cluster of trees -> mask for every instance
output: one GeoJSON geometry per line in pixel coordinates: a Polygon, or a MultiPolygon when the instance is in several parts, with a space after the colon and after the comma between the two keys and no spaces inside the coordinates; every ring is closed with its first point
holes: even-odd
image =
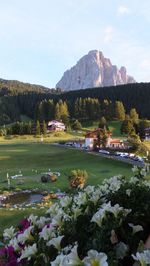
{"type": "Polygon", "coordinates": [[[0,131],[0,135],[4,136],[7,135],[30,135],[34,134],[35,135],[39,135],[41,134],[46,135],[47,131],[47,125],[45,121],[44,122],[43,120],[41,124],[38,120],[36,123],[32,123],[31,121],[27,122],[21,122],[17,121],[17,122],[8,127],[6,127],[4,126],[0,131]]]}
{"type": "Polygon", "coordinates": [[[37,107],[36,114],[36,119],[40,121],[46,120],[45,121],[47,122],[51,120],[52,119],[61,120],[66,124],[68,124],[69,120],[69,115],[68,106],[66,102],[61,100],[60,100],[55,104],[53,100],[43,100],[45,101],[41,101],[37,107]]]}
{"type": "Polygon", "coordinates": [[[135,108],[134,108],[130,110],[130,114],[126,116],[123,122],[122,123],[120,130],[122,134],[124,134],[128,135],[128,140],[132,147],[132,149],[142,151],[142,152],[144,151],[145,153],[145,148],[141,141],[143,141],[145,138],[145,129],[150,127],[150,121],[143,119],[139,119],[138,113],[137,113],[135,108]]]}
{"type": "Polygon", "coordinates": [[[44,100],[40,102],[37,106],[36,115],[36,119],[40,120],[38,121],[44,121],[42,120],[48,121],[52,119],[62,120],[66,125],[69,121],[69,117],[71,119],[79,119],[80,121],[91,120],[96,120],[100,117],[104,117],[108,120],[116,119],[119,120],[124,120],[126,112],[123,103],[119,101],[117,101],[113,103],[107,100],[105,100],[102,102],[95,98],[87,98],[83,99],[81,98],[77,98],[73,104],[70,104],[70,102],[68,102],[60,100],[56,102],[53,100],[44,100]]]}
{"type": "Polygon", "coordinates": [[[33,131],[33,126],[31,122],[31,121],[29,122],[25,122],[27,123],[21,122],[17,122],[13,124],[13,125],[8,128],[7,129],[7,134],[9,135],[13,134],[11,135],[31,135],[33,131]]]}

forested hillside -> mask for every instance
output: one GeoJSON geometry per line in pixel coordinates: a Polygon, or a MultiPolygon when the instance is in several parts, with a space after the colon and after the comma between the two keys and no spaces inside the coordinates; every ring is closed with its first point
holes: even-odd
{"type": "Polygon", "coordinates": [[[39,85],[38,85],[27,83],[22,82],[14,80],[10,80],[0,79],[0,96],[9,95],[16,95],[20,93],[34,92],[39,93],[48,93],[52,92],[55,93],[55,89],[50,89],[46,87],[39,85]]]}
{"type": "MultiPolygon", "coordinates": [[[[53,90],[49,90],[44,88],[42,92],[42,86],[27,84],[27,90],[25,83],[22,88],[22,83],[17,83],[15,88],[15,81],[13,85],[9,87],[10,93],[1,93],[0,102],[0,124],[9,123],[20,119],[20,115],[24,115],[28,116],[32,119],[37,119],[37,112],[41,102],[45,100],[48,101],[49,99],[53,100],[55,106],[60,99],[67,104],[70,115],[70,117],[84,118],[79,116],[86,115],[82,112],[86,101],[86,109],[88,109],[88,102],[92,102],[87,100],[87,98],[95,99],[97,107],[95,107],[99,109],[103,109],[104,104],[109,106],[109,114],[114,114],[111,111],[116,101],[119,101],[123,103],[126,113],[128,113],[133,108],[135,108],[141,118],[145,118],[150,119],[150,83],[139,83],[108,87],[87,89],[83,90],[72,91],[66,92],[62,92],[53,90]],[[82,103],[81,112],[75,115],[75,105],[80,98],[82,103]]],[[[3,81],[0,86],[1,92],[5,89],[3,81]]],[[[89,109],[89,112],[92,112],[92,109],[89,109]]]]}

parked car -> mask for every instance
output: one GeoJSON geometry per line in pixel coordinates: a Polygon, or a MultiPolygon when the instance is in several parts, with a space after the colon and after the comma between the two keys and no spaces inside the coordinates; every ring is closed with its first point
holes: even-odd
{"type": "Polygon", "coordinates": [[[110,152],[105,150],[99,150],[99,153],[108,154],[110,154],[110,152]]]}
{"type": "Polygon", "coordinates": [[[66,142],[65,145],[68,146],[73,146],[73,143],[71,142],[66,142]]]}

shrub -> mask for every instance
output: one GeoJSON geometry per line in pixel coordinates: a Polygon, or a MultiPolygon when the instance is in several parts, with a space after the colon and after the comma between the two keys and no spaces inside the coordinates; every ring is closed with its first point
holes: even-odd
{"type": "Polygon", "coordinates": [[[50,176],[48,175],[44,175],[42,176],[41,177],[41,182],[46,183],[50,181],[50,176]]]}
{"type": "Polygon", "coordinates": [[[85,185],[88,175],[86,171],[85,170],[81,170],[79,169],[77,170],[72,170],[69,176],[69,179],[71,188],[83,188],[85,185]]]}
{"type": "Polygon", "coordinates": [[[57,180],[57,176],[53,174],[53,175],[50,176],[51,183],[52,182],[56,182],[57,180]]]}
{"type": "Polygon", "coordinates": [[[81,123],[77,120],[76,119],[72,125],[73,130],[81,130],[82,128],[82,127],[81,123]]]}

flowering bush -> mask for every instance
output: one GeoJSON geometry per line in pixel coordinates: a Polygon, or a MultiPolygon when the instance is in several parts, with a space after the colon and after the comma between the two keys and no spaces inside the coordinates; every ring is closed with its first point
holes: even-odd
{"type": "Polygon", "coordinates": [[[44,217],[39,217],[31,215],[28,219],[23,220],[20,224],[17,229],[12,227],[5,229],[3,236],[4,238],[5,246],[0,249],[0,266],[30,265],[73,266],[109,266],[123,265],[127,266],[134,265],[150,265],[150,183],[142,179],[135,177],[128,180],[121,176],[115,176],[103,182],[102,186],[88,186],[83,190],[72,196],[66,196],[51,206],[46,213],[44,217]]]}

